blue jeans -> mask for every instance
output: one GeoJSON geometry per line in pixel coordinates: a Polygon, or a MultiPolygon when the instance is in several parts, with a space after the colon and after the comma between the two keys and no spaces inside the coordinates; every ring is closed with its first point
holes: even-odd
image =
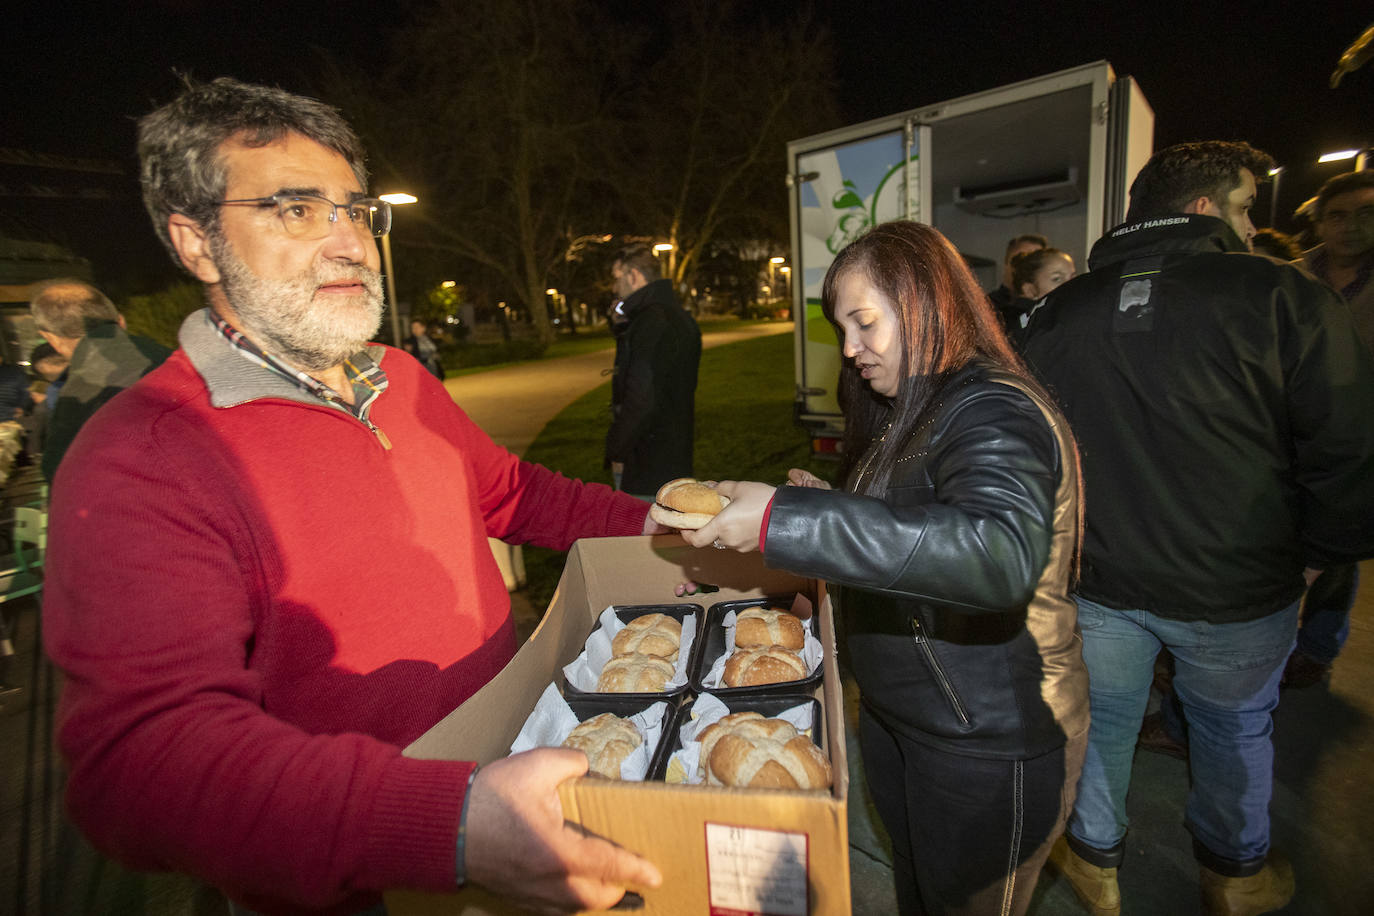
{"type": "Polygon", "coordinates": [[[1077,841],[1117,859],[1127,830],[1126,799],[1137,737],[1149,697],[1155,658],[1161,648],[1168,648],[1177,663],[1172,685],[1187,720],[1191,786],[1185,809],[1185,823],[1195,839],[1216,857],[1240,863],[1261,861],[1269,849],[1269,804],[1272,792],[1272,712],[1278,703],[1280,678],[1295,641],[1299,603],[1258,620],[1226,624],[1171,620],[1143,610],[1116,610],[1078,596],[1078,617],[1090,679],[1091,723],[1087,755],[1068,832],[1077,841]]]}

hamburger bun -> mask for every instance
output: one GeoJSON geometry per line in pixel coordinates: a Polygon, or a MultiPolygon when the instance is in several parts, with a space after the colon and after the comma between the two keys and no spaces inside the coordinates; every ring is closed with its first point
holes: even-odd
{"type": "Polygon", "coordinates": [[[727,715],[701,732],[700,768],[707,784],[737,787],[793,789],[822,789],[831,786],[832,774],[830,764],[824,753],[809,739],[799,734],[791,724],[781,719],[765,718],[754,711],[727,715]]]}
{"type": "Polygon", "coordinates": [[[722,678],[726,686],[731,688],[760,686],[806,679],[809,674],[805,660],[797,653],[778,646],[738,650],[727,659],[722,678]]]}
{"type": "Polygon", "coordinates": [[[805,635],[804,626],[799,618],[782,609],[757,606],[743,610],[737,615],[735,627],[735,644],[737,648],[761,648],[771,646],[778,646],[798,652],[805,646],[805,635]]]}
{"type": "Polygon", "coordinates": [[[610,658],[604,666],[596,687],[596,692],[643,693],[663,692],[668,681],[672,679],[675,672],[674,664],[660,657],[638,653],[610,658]]]}
{"type": "Polygon", "coordinates": [[[562,745],[582,751],[588,756],[590,772],[612,779],[621,779],[620,765],[644,740],[632,722],[609,713],[603,713],[581,723],[573,729],[562,745]]]}
{"type": "Polygon", "coordinates": [[[630,620],[612,639],[612,656],[621,656],[638,653],[660,657],[672,661],[677,661],[681,640],[682,624],[672,617],[661,613],[653,613],[630,620]]]}
{"type": "Polygon", "coordinates": [[[658,491],[650,514],[654,521],[672,528],[694,530],[706,526],[731,500],[722,496],[714,489],[693,478],[680,478],[665,483],[658,491]]]}

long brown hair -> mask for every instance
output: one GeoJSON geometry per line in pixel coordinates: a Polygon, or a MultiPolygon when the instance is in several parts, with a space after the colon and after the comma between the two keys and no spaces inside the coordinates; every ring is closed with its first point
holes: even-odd
{"type": "Polygon", "coordinates": [[[896,221],[877,225],[841,251],[829,267],[822,289],[822,310],[842,340],[844,335],[834,315],[840,278],[857,269],[891,303],[897,315],[902,351],[901,379],[897,393],[891,400],[872,391],[850,358],[843,359],[837,395],[846,420],[842,479],[848,479],[861,459],[872,472],[864,481],[850,481],[864,493],[882,494],[895,461],[909,438],[938,404],[951,378],[974,361],[1011,372],[1048,403],[1054,403],[1010,346],[1001,325],[961,255],[941,233],[928,225],[909,221],[896,221]]]}

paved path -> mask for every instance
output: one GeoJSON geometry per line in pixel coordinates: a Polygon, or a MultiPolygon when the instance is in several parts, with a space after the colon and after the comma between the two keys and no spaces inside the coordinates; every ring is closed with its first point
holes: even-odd
{"type": "MultiPolygon", "coordinates": [[[[576,399],[609,379],[614,357],[613,348],[574,356],[534,361],[445,380],[445,386],[453,398],[493,440],[517,454],[523,454],[547,423],[576,399]]],[[[792,332],[794,325],[789,321],[745,325],[737,329],[703,334],[703,347],[707,348],[758,337],[792,332]]]]}

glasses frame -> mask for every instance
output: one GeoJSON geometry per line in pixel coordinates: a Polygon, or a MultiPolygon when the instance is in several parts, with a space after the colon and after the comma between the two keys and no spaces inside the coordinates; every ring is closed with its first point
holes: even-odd
{"type": "Polygon", "coordinates": [[[390,203],[379,198],[361,197],[344,204],[338,204],[327,198],[319,195],[288,193],[280,193],[263,197],[219,200],[217,205],[259,205],[276,204],[277,214],[284,231],[288,237],[303,240],[316,240],[328,237],[328,230],[318,235],[292,235],[283,209],[295,201],[319,201],[331,207],[328,221],[331,225],[337,222],[339,209],[347,211],[361,204],[374,211],[373,225],[369,227],[356,223],[350,218],[347,224],[362,233],[365,228],[369,237],[380,238],[389,234],[392,223],[392,209],[390,203]],[[380,219],[381,229],[377,228],[380,219]]]}

